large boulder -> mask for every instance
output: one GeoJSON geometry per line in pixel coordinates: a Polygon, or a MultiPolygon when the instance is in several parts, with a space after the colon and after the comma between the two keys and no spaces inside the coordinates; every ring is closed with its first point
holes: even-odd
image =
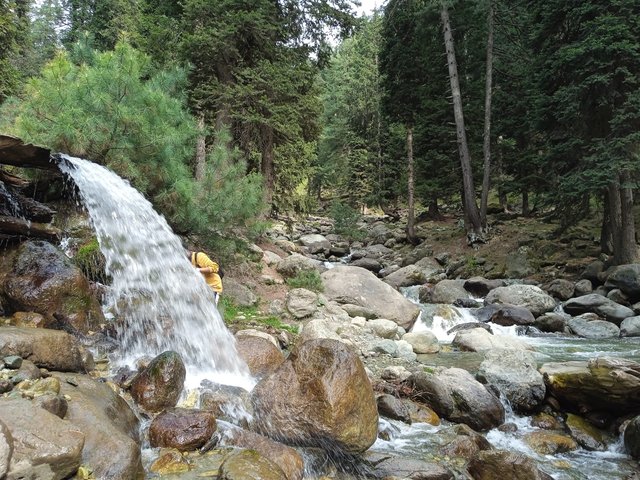
{"type": "Polygon", "coordinates": [[[142,464],[139,437],[139,422],[136,415],[124,399],[107,384],[83,375],[66,374],[55,372],[54,377],[60,380],[60,393],[67,398],[67,410],[65,418],[84,434],[85,440],[82,456],[82,463],[91,466],[97,478],[116,480],[140,479],[144,476],[142,464]]]}
{"type": "Polygon", "coordinates": [[[301,319],[313,315],[318,309],[318,294],[312,291],[302,288],[294,288],[288,292],[286,299],[286,305],[287,309],[295,319],[301,319]]]}
{"type": "Polygon", "coordinates": [[[319,253],[328,254],[331,248],[331,244],[329,240],[324,236],[319,234],[307,234],[309,235],[304,235],[299,238],[299,242],[305,247],[309,253],[314,254],[319,253]]]}
{"type": "Polygon", "coordinates": [[[535,318],[531,312],[527,308],[510,305],[503,305],[490,317],[490,322],[503,326],[510,326],[517,325],[524,326],[533,324],[535,322],[535,318]]]}
{"type": "Polygon", "coordinates": [[[220,480],[283,480],[286,476],[283,471],[277,464],[263,456],[258,452],[254,450],[242,450],[228,456],[220,466],[217,477],[220,480]]]}
{"type": "Polygon", "coordinates": [[[325,272],[321,275],[325,288],[325,294],[328,299],[343,304],[352,304],[362,306],[375,312],[377,318],[385,318],[393,321],[406,330],[410,330],[420,311],[418,307],[389,285],[385,283],[370,272],[359,267],[339,266],[325,272]]]}
{"type": "Polygon", "coordinates": [[[494,335],[483,328],[470,328],[472,329],[458,331],[452,342],[452,346],[459,348],[459,350],[476,352],[490,350],[495,348],[525,350],[534,350],[531,346],[524,341],[508,335],[494,335]]]}
{"type": "Polygon", "coordinates": [[[175,352],[169,351],[161,354],[152,360],[148,366],[138,373],[131,383],[130,392],[135,402],[144,409],[153,412],[159,412],[167,408],[175,407],[182,391],[186,374],[186,369],[181,357],[175,352]]]}
{"type": "Polygon", "coordinates": [[[396,478],[422,480],[453,480],[455,477],[453,473],[446,468],[434,462],[429,462],[417,458],[403,457],[392,455],[386,455],[383,459],[374,462],[376,478],[397,479],[396,478]]]}
{"type": "Polygon", "coordinates": [[[280,443],[260,434],[237,428],[230,428],[223,433],[221,443],[227,446],[233,446],[257,451],[260,455],[278,465],[282,470],[285,476],[286,480],[302,480],[304,472],[304,460],[298,451],[293,448],[280,443]]]}
{"type": "Polygon", "coordinates": [[[589,314],[584,314],[586,315],[573,318],[568,321],[567,324],[571,332],[581,337],[589,339],[617,338],[620,334],[620,328],[613,323],[596,318],[596,319],[587,318],[589,314]]]}
{"type": "Polygon", "coordinates": [[[473,277],[465,281],[464,288],[471,294],[476,297],[484,297],[492,290],[496,288],[504,286],[505,284],[504,280],[494,279],[487,279],[483,277],[473,277]]]}
{"type": "Polygon", "coordinates": [[[245,335],[236,335],[236,347],[239,355],[248,365],[251,375],[258,377],[262,377],[276,371],[285,359],[284,355],[278,346],[268,339],[257,335],[245,335]]]}
{"type": "Polygon", "coordinates": [[[38,312],[43,315],[51,326],[59,325],[72,328],[82,333],[98,330],[105,320],[99,302],[91,290],[89,282],[80,269],[59,249],[46,241],[27,241],[20,246],[14,260],[12,269],[5,277],[4,290],[9,304],[13,310],[38,312]]]}
{"type": "Polygon", "coordinates": [[[619,289],[634,302],[640,299],[640,264],[627,264],[614,267],[607,278],[605,286],[610,289],[619,289]]]}
{"type": "Polygon", "coordinates": [[[255,306],[258,302],[258,297],[247,286],[240,282],[231,278],[225,278],[224,283],[224,295],[232,300],[234,304],[240,307],[250,307],[255,306]]]}
{"type": "Polygon", "coordinates": [[[637,416],[630,420],[627,424],[624,431],[624,445],[626,450],[630,456],[637,460],[640,460],[640,416],[637,416]]]}
{"type": "Polygon", "coordinates": [[[9,327],[0,327],[0,357],[15,355],[32,362],[39,367],[59,371],[86,372],[94,368],[93,358],[74,336],[62,331],[45,329],[9,327]]]}
{"type": "Polygon", "coordinates": [[[614,411],[619,415],[640,411],[640,363],[625,359],[605,357],[598,357],[588,361],[553,362],[542,365],[539,370],[543,375],[548,391],[562,403],[573,410],[585,412],[594,411],[614,411]]]}
{"type": "Polygon", "coordinates": [[[309,258],[297,253],[295,253],[279,261],[276,266],[276,270],[284,277],[289,278],[294,277],[302,272],[309,271],[315,271],[321,266],[321,262],[309,258]]]}
{"type": "Polygon", "coordinates": [[[505,422],[505,410],[499,399],[492,394],[467,371],[459,368],[438,369],[435,373],[417,372],[407,380],[413,388],[414,397],[426,403],[440,416],[456,423],[463,423],[478,431],[485,431],[496,427],[505,422]]]}
{"type": "Polygon", "coordinates": [[[501,450],[484,450],[478,452],[469,462],[466,469],[474,480],[493,480],[497,479],[522,480],[553,480],[551,476],[539,470],[534,460],[521,453],[501,450]]]}
{"type": "Polygon", "coordinates": [[[359,357],[339,341],[320,339],[307,341],[296,347],[278,370],[258,383],[252,392],[251,399],[255,412],[256,426],[260,432],[284,443],[299,445],[324,446],[331,444],[348,453],[362,453],[376,441],[378,417],[376,403],[372,387],[359,357]]]}
{"type": "Polygon", "coordinates": [[[73,424],[58,417],[22,398],[0,398],[0,421],[6,426],[13,441],[13,448],[7,479],[23,479],[56,480],[70,478],[80,468],[85,436],[81,430],[73,424]]]}
{"type": "Polygon", "coordinates": [[[205,410],[176,408],[164,411],[155,417],[149,427],[149,441],[151,447],[174,448],[181,451],[192,451],[202,447],[211,437],[216,430],[216,418],[212,412],[205,410]]]}
{"type": "Polygon", "coordinates": [[[11,458],[13,453],[13,439],[6,425],[0,421],[0,478],[4,478],[9,469],[10,463],[11,458]]]}
{"type": "Polygon", "coordinates": [[[509,401],[515,411],[527,413],[532,411],[541,405],[545,398],[546,388],[542,375],[538,372],[536,362],[532,353],[523,350],[503,349],[492,349],[485,353],[485,358],[479,368],[478,375],[483,381],[496,387],[509,401]]]}
{"type": "Polygon", "coordinates": [[[420,300],[423,303],[450,304],[454,303],[457,299],[466,299],[470,296],[468,292],[464,287],[465,281],[463,280],[442,280],[436,284],[433,288],[421,291],[420,300]]]}
{"type": "Polygon", "coordinates": [[[536,317],[554,309],[556,306],[556,301],[537,286],[520,284],[515,284],[502,287],[495,288],[488,293],[485,299],[485,304],[508,304],[526,308],[536,317]]]}
{"type": "Polygon", "coordinates": [[[571,315],[580,315],[586,313],[594,313],[610,322],[620,325],[623,320],[627,318],[635,315],[633,310],[625,306],[619,304],[597,293],[593,293],[579,297],[573,298],[564,303],[563,307],[565,312],[571,315]]]}
{"type": "Polygon", "coordinates": [[[405,287],[422,284],[426,282],[427,278],[424,273],[423,270],[414,264],[402,268],[386,276],[383,281],[396,289],[401,287],[405,287]]]}

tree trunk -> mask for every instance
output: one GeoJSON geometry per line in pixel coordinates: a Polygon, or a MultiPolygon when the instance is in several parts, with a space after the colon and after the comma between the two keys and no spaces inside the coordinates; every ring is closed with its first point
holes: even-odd
{"type": "Polygon", "coordinates": [[[482,225],[480,214],[476,201],[469,149],[467,141],[459,82],[457,64],[454,47],[454,43],[450,25],[450,21],[447,7],[442,5],[441,15],[451,88],[452,92],[457,138],[463,181],[463,207],[468,223],[466,228],[468,243],[472,244],[484,241],[482,225]]]}
{"type": "Polygon", "coordinates": [[[502,137],[500,136],[498,139],[498,152],[496,164],[496,173],[498,178],[497,187],[499,202],[501,210],[505,213],[509,213],[508,202],[507,196],[504,188],[503,181],[503,163],[502,158],[503,154],[501,144],[502,137]]]}
{"type": "Polygon", "coordinates": [[[612,228],[611,223],[610,201],[608,192],[604,192],[603,216],[600,239],[600,244],[601,252],[611,256],[614,251],[614,245],[612,228]]]}
{"type": "Polygon", "coordinates": [[[269,126],[263,126],[262,145],[262,149],[261,172],[263,176],[265,187],[265,203],[272,209],[272,206],[275,181],[274,162],[274,134],[273,129],[269,126]]]}
{"type": "Polygon", "coordinates": [[[486,59],[485,98],[485,106],[483,142],[483,178],[481,198],[480,214],[483,228],[486,230],[487,224],[487,214],[491,167],[491,153],[490,149],[491,135],[491,122],[492,88],[494,28],[494,8],[493,1],[489,0],[489,9],[487,21],[488,31],[486,59]]]}
{"type": "Polygon", "coordinates": [[[621,239],[620,235],[622,229],[621,225],[622,221],[621,210],[620,187],[617,177],[609,183],[607,192],[608,194],[609,216],[609,226],[611,231],[614,259],[616,255],[621,249],[621,239]]]}
{"type": "Polygon", "coordinates": [[[198,127],[198,134],[196,142],[195,172],[195,177],[196,181],[203,181],[205,176],[206,156],[206,146],[205,121],[204,112],[199,112],[197,121],[198,127]]]}
{"type": "Polygon", "coordinates": [[[635,263],[640,259],[635,237],[635,227],[633,213],[633,194],[632,189],[628,186],[624,186],[624,179],[630,178],[629,172],[623,171],[618,175],[619,181],[618,185],[620,197],[620,222],[619,245],[614,254],[615,261],[617,265],[635,263]]]}
{"type": "Polygon", "coordinates": [[[407,145],[408,177],[408,209],[406,233],[408,241],[413,244],[417,244],[417,240],[415,232],[414,192],[414,168],[413,145],[413,128],[408,126],[406,139],[407,145]]]}
{"type": "Polygon", "coordinates": [[[529,194],[529,193],[525,186],[522,190],[522,215],[526,217],[530,215],[529,194]]]}
{"type": "Polygon", "coordinates": [[[440,212],[438,202],[438,197],[434,194],[428,206],[428,217],[433,220],[437,220],[440,221],[444,219],[444,216],[440,212]]]}

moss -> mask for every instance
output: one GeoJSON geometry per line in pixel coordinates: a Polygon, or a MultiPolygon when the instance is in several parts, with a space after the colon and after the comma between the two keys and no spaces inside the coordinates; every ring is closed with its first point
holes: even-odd
{"type": "Polygon", "coordinates": [[[80,247],[73,259],[73,262],[81,269],[83,273],[88,279],[102,283],[107,283],[108,279],[105,270],[105,259],[101,252],[97,238],[94,239],[80,247]]]}

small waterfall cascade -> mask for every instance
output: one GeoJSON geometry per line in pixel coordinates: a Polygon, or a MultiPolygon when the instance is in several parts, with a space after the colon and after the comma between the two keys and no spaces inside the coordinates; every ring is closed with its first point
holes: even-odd
{"type": "Polygon", "coordinates": [[[174,234],[166,221],[136,189],[109,169],[83,159],[65,156],[59,168],[73,180],[79,189],[82,202],[89,214],[106,262],[106,271],[112,281],[104,301],[105,315],[114,317],[120,348],[115,364],[133,365],[139,357],[152,356],[171,350],[180,354],[187,368],[187,388],[197,387],[202,379],[207,379],[218,383],[250,389],[254,382],[245,363],[237,354],[234,338],[225,326],[213,300],[213,295],[203,278],[187,258],[179,238],[174,234]]]}

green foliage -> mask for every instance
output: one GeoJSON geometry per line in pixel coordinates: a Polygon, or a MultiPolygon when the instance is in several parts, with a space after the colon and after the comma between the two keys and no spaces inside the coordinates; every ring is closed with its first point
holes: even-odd
{"type": "Polygon", "coordinates": [[[335,200],[331,205],[329,213],[334,222],[334,231],[339,234],[351,240],[362,240],[366,234],[357,224],[361,217],[360,213],[355,209],[347,204],[335,200]]]}
{"type": "Polygon", "coordinates": [[[320,292],[324,291],[324,286],[319,273],[315,270],[304,270],[299,272],[296,276],[286,279],[286,283],[292,288],[302,288],[316,292],[320,292]]]}
{"type": "Polygon", "coordinates": [[[105,270],[106,265],[104,257],[101,252],[98,240],[95,237],[94,239],[80,247],[73,258],[73,262],[81,269],[83,273],[88,279],[102,283],[108,283],[107,276],[105,270]]]}
{"type": "Polygon", "coordinates": [[[261,314],[255,306],[249,307],[239,307],[229,298],[222,294],[218,307],[227,325],[237,325],[246,328],[251,326],[264,327],[268,327],[280,331],[284,330],[295,334],[299,333],[297,327],[283,322],[278,318],[274,316],[265,316],[261,314]]]}

